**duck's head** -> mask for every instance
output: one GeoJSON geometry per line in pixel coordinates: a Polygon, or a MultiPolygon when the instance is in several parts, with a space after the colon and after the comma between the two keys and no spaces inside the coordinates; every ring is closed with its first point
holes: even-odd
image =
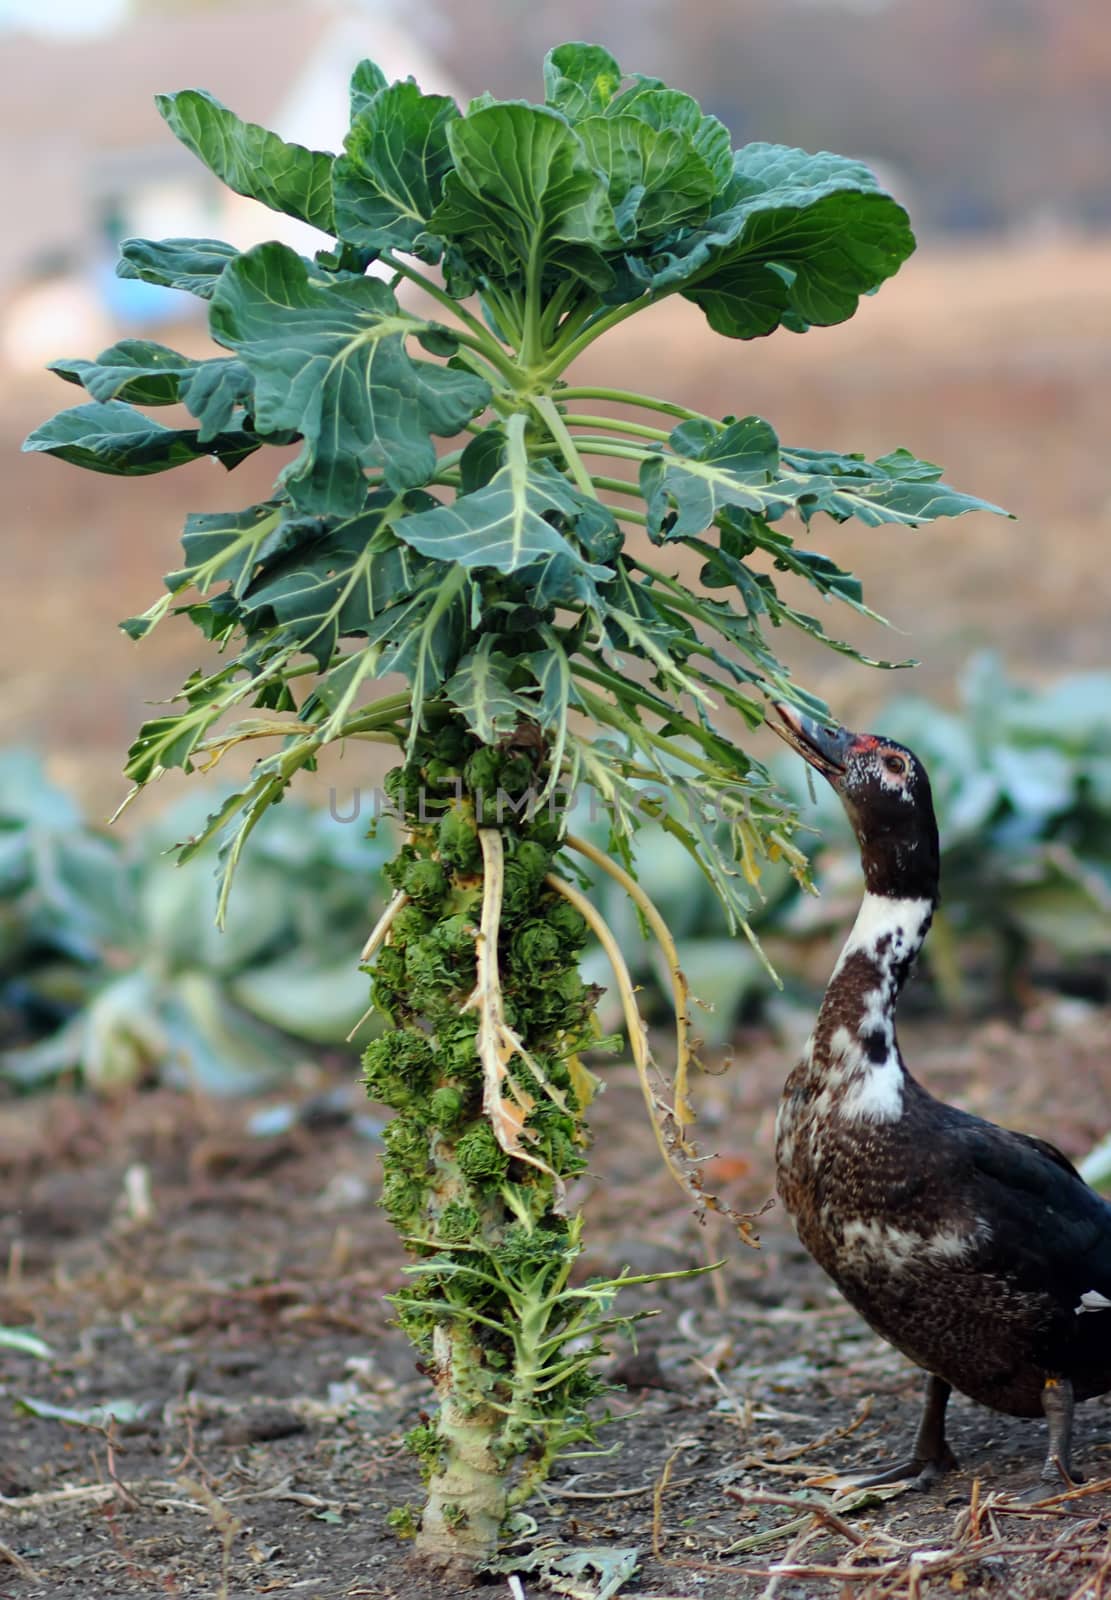
{"type": "Polygon", "coordinates": [[[867,887],[872,893],[901,898],[937,898],[939,843],[930,785],[926,770],[913,752],[897,742],[877,735],[857,733],[836,725],[824,726],[784,703],[774,703],[768,725],[829,782],[842,801],[859,843],[867,887]]]}

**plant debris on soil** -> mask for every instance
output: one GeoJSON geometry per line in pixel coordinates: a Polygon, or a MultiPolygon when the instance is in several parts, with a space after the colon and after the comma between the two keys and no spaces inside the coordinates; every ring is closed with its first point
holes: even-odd
{"type": "MultiPolygon", "coordinates": [[[[627,1308],[654,1307],[637,1349],[614,1348],[607,1455],[562,1462],[543,1496],[529,1506],[505,1573],[473,1582],[422,1573],[386,1521],[390,1508],[421,1501],[415,1466],[401,1441],[430,1395],[383,1297],[401,1282],[397,1244],[375,1201],[380,1172],[372,1122],[353,1082],[349,1117],[257,1118],[258,1104],[231,1106],[155,1089],[106,1104],[67,1092],[0,1104],[0,1193],[3,1199],[0,1326],[33,1330],[50,1353],[0,1349],[0,1594],[16,1596],[306,1596],[313,1600],[421,1600],[472,1593],[538,1595],[550,1545],[637,1565],[620,1593],[678,1600],[922,1597],[977,1592],[1050,1600],[1111,1594],[1111,1406],[1099,1400],[1080,1409],[1076,1455],[1089,1480],[1075,1489],[1040,1484],[1042,1425],[997,1416],[955,1396],[950,1437],[963,1466],[934,1492],[841,1490],[838,1477],[895,1460],[914,1436],[920,1376],[864,1326],[799,1247],[779,1207],[761,1219],[762,1249],[745,1248],[718,1219],[700,1228],[657,1165],[630,1068],[616,1066],[597,1107],[591,1176],[585,1183],[589,1274],[679,1269],[725,1257],[725,1267],[705,1277],[628,1293],[627,1308]]],[[[1050,1000],[1024,1021],[905,1028],[906,1056],[934,1092],[992,1118],[1051,1137],[1076,1157],[1111,1125],[1107,1014],[1050,1000]]],[[[773,1109],[790,1052],[757,1034],[739,1044],[729,1068],[696,1084],[708,1179],[742,1209],[757,1209],[770,1194],[773,1109]]],[[[564,1592],[592,1595],[601,1579],[587,1569],[564,1592]]],[[[318,1103],[319,1080],[288,1097],[318,1103]]]]}

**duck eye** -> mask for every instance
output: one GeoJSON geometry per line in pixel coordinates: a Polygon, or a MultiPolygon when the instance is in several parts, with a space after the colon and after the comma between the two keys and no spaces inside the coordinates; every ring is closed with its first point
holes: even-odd
{"type": "Polygon", "coordinates": [[[906,771],[906,763],[902,757],[895,755],[888,755],[884,757],[884,764],[888,772],[894,775],[904,775],[906,771]]]}

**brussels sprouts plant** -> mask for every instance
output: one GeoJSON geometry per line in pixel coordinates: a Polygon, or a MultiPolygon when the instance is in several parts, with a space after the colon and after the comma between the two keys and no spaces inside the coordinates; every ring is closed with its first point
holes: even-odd
{"type": "Polygon", "coordinates": [[[209,456],[228,469],[265,447],[295,448],[265,502],[187,518],[183,557],[157,603],[122,626],[139,640],[171,613],[188,615],[214,654],[183,686],[177,707],[142,726],[126,765],[137,788],[250,741],[271,750],[180,853],[183,862],[214,834],[222,840],[221,916],[237,861],[256,823],[330,743],[392,742],[402,754],[388,791],[407,834],[387,873],[395,893],[363,952],[388,1030],[366,1050],[367,1089],[396,1112],[386,1141],[384,1203],[412,1259],[395,1307],[437,1395],[437,1410],[409,1436],[428,1483],[424,1508],[394,1517],[428,1558],[478,1563],[493,1556],[503,1523],[563,1453],[589,1447],[597,1422],[597,1360],[619,1284],[577,1281],[582,1224],[567,1186],[585,1167],[596,990],[581,979],[577,958],[592,927],[610,957],[662,1158],[702,1205],[689,1138],[687,994],[671,935],[632,877],[637,824],[655,815],[714,885],[737,931],[745,932],[764,857],[805,861],[789,840],[795,817],[734,733],[761,724],[768,695],[823,713],[774,653],[767,630],[796,629],[853,654],[795,601],[806,590],[869,615],[856,578],[794,539],[818,516],[912,526],[982,506],[902,448],[878,459],[784,445],[759,417],[708,417],[672,400],[576,380],[575,360],[621,322],[673,295],[693,303],[721,336],[736,341],[841,322],[905,260],[915,244],[904,212],[855,161],[756,142],[734,151],[727,128],[656,78],[626,75],[600,47],[569,43],[546,58],[543,104],[478,97],[465,108],[359,63],[351,81],[351,127],[339,156],[291,145],[193,89],[157,99],[170,130],[230,188],[314,227],[329,239],[312,259],[277,241],[240,252],[216,239],[125,240],[119,273],[202,297],[219,354],[200,361],[137,339],[53,368],[90,397],[37,429],[26,446],[106,474],[152,474],[209,456]],[[630,894],[667,955],[678,1017],[675,1079],[668,1090],[656,1073],[621,950],[576,882],[583,850],[630,894]],[[585,788],[608,812],[611,848],[603,853],[566,831],[564,809],[585,788]],[[696,556],[697,586],[675,576],[675,545],[696,556]],[[163,425],[147,410],[172,403],[192,416],[163,425]]]}

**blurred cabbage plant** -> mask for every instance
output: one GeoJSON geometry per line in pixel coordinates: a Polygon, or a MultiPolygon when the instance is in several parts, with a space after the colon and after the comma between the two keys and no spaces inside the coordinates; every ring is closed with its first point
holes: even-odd
{"type": "Polygon", "coordinates": [[[231,907],[223,934],[213,928],[211,877],[179,870],[167,851],[202,825],[212,805],[212,793],[192,795],[127,842],[108,837],[84,821],[75,803],[48,779],[37,757],[23,750],[0,756],[0,1027],[24,1041],[0,1052],[0,1077],[30,1087],[68,1071],[80,1071],[88,1085],[101,1090],[136,1081],[148,1073],[222,1094],[264,1088],[306,1055],[305,1046],[341,1046],[366,1007],[366,981],[352,954],[382,904],[379,870],[394,848],[387,830],[373,842],[319,811],[291,802],[269,814],[258,828],[257,847],[242,867],[243,892],[231,907]]]}

